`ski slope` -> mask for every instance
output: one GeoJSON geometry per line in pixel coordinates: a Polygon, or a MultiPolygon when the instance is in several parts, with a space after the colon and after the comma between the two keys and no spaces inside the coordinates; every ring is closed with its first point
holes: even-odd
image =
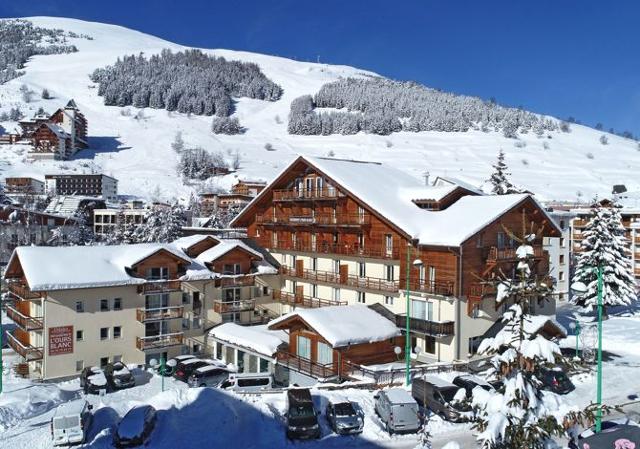
{"type": "MultiPolygon", "coordinates": [[[[573,124],[570,133],[553,132],[550,138],[539,139],[532,133],[520,136],[520,147],[515,147],[516,140],[503,137],[501,133],[474,131],[463,133],[428,132],[414,133],[401,132],[386,137],[361,133],[353,136],[295,136],[287,134],[286,125],[290,102],[302,94],[313,94],[325,83],[347,76],[371,76],[375,74],[351,67],[301,62],[278,57],[230,50],[202,50],[217,56],[257,63],[268,77],[283,87],[284,95],[278,102],[268,102],[242,98],[237,101],[235,114],[248,132],[235,136],[213,135],[210,131],[211,117],[185,115],[164,110],[144,109],[144,119],[136,119],[137,108],[105,107],[88,75],[95,69],[113,63],[121,55],[143,53],[147,56],[167,48],[177,51],[185,47],[149,35],[117,26],[63,18],[35,17],[28,19],[38,26],[62,29],[92,36],[93,40],[69,39],[80,50],[75,54],[35,56],[28,62],[25,75],[0,86],[0,112],[19,104],[28,117],[41,106],[50,113],[73,98],[88,119],[91,148],[78,153],[72,161],[27,162],[22,145],[0,146],[0,177],[16,175],[41,177],[45,174],[62,170],[72,172],[101,171],[120,179],[119,192],[154,199],[187,198],[198,185],[186,185],[176,173],[177,156],[170,146],[177,131],[182,131],[187,146],[200,146],[210,151],[221,151],[228,155],[238,150],[243,160],[239,171],[210,183],[227,188],[239,178],[252,178],[269,180],[298,154],[324,156],[331,152],[335,157],[378,161],[390,164],[420,179],[427,172],[433,177],[440,175],[456,177],[478,186],[488,177],[499,149],[503,148],[515,183],[537,194],[541,200],[588,201],[596,195],[610,194],[612,184],[625,184],[630,191],[640,191],[639,181],[633,174],[640,166],[640,153],[637,142],[609,135],[609,145],[602,145],[599,140],[603,132],[573,124]],[[19,87],[24,83],[37,94],[30,104],[22,104],[19,87]],[[46,87],[55,99],[41,100],[38,94],[46,87]],[[266,143],[271,143],[275,151],[265,150],[266,143]]],[[[10,131],[16,123],[2,122],[0,126],[10,131]]]]}

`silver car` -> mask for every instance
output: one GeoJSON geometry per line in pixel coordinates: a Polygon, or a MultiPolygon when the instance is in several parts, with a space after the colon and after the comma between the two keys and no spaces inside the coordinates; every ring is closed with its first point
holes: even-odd
{"type": "Polygon", "coordinates": [[[362,413],[358,413],[351,402],[345,402],[329,403],[326,408],[325,415],[331,427],[337,434],[344,435],[361,433],[363,430],[364,421],[362,413]]]}

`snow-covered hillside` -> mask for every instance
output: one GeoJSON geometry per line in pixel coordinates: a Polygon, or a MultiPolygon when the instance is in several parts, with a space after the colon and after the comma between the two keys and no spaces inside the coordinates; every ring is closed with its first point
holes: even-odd
{"type": "MultiPolygon", "coordinates": [[[[625,184],[630,191],[640,190],[640,184],[633,173],[640,167],[640,153],[637,142],[610,135],[608,146],[600,143],[601,131],[573,124],[570,133],[552,132],[552,138],[540,139],[530,132],[517,140],[504,138],[501,133],[476,131],[461,133],[430,132],[412,133],[403,132],[382,136],[361,133],[353,136],[296,136],[287,134],[287,117],[291,100],[305,94],[314,94],[324,84],[342,77],[375,75],[352,67],[299,62],[277,57],[227,50],[204,50],[217,56],[258,63],[265,75],[284,89],[282,98],[275,102],[239,98],[235,115],[248,131],[240,136],[213,135],[210,131],[211,117],[189,116],[163,110],[144,109],[144,119],[136,118],[137,109],[105,106],[89,76],[96,68],[112,64],[121,55],[143,53],[148,56],[164,49],[180,50],[184,47],[139,32],[116,26],[62,18],[37,17],[29,19],[37,26],[62,29],[92,36],[93,40],[69,39],[79,49],[77,53],[33,57],[28,62],[25,75],[0,86],[0,111],[6,111],[22,102],[19,89],[24,83],[38,94],[33,102],[20,106],[28,117],[41,106],[50,113],[73,98],[88,119],[91,149],[81,151],[69,162],[27,162],[20,146],[0,146],[0,177],[18,175],[39,177],[60,169],[72,171],[101,170],[120,179],[119,192],[147,197],[159,192],[161,198],[188,197],[194,187],[185,185],[176,172],[177,156],[170,145],[177,131],[182,131],[186,144],[229,154],[239,151],[242,161],[239,172],[216,180],[221,187],[229,187],[237,177],[269,180],[297,154],[322,155],[387,162],[419,178],[427,171],[433,176],[444,175],[456,177],[477,185],[487,178],[499,148],[504,149],[515,183],[535,192],[544,200],[588,200],[596,194],[609,194],[613,184],[625,184]],[[53,99],[41,100],[38,93],[47,88],[53,99]],[[266,151],[265,144],[271,144],[275,151],[266,151]]],[[[10,130],[15,124],[3,121],[0,125],[10,130]]]]}

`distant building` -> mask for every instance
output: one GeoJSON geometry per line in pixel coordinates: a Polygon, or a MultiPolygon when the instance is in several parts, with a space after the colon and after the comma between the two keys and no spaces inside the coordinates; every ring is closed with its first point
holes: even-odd
{"type": "Polygon", "coordinates": [[[255,197],[265,188],[267,184],[263,181],[259,181],[241,180],[237,184],[233,185],[231,189],[231,193],[234,194],[245,195],[255,197]]]}
{"type": "Polygon", "coordinates": [[[94,234],[98,237],[104,237],[115,230],[116,226],[125,223],[132,226],[137,226],[145,222],[146,217],[150,209],[140,206],[136,207],[130,204],[129,207],[121,208],[116,208],[96,209],[93,211],[94,215],[94,234]]]}
{"type": "Polygon", "coordinates": [[[569,299],[570,295],[570,285],[572,274],[572,265],[571,232],[572,222],[576,214],[567,210],[549,210],[549,214],[561,232],[560,237],[543,237],[543,247],[549,254],[549,275],[556,280],[556,284],[555,288],[558,300],[563,301],[569,299]]]}
{"type": "Polygon", "coordinates": [[[5,180],[5,193],[10,194],[32,194],[39,195],[45,193],[45,183],[34,178],[28,177],[7,177],[5,180]]]}
{"type": "Polygon", "coordinates": [[[219,209],[226,209],[232,206],[237,206],[244,207],[252,201],[254,197],[250,195],[231,193],[227,194],[221,193],[205,193],[200,194],[201,206],[201,212],[202,216],[210,216],[219,209]]]}
{"type": "Polygon", "coordinates": [[[104,200],[100,198],[79,196],[58,196],[54,197],[46,208],[44,212],[49,214],[53,214],[66,217],[72,217],[81,214],[85,214],[89,218],[93,215],[92,212],[96,209],[102,209],[106,208],[106,204],[104,200]]]}
{"type": "Polygon", "coordinates": [[[118,180],[112,177],[102,174],[56,174],[52,175],[45,175],[46,190],[55,195],[70,195],[93,196],[101,197],[106,200],[113,201],[117,200],[118,191],[117,188],[118,180]]]}

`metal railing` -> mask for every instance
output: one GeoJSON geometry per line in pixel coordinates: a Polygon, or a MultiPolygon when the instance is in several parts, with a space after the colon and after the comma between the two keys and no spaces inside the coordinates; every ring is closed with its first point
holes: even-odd
{"type": "Polygon", "coordinates": [[[325,188],[321,189],[281,189],[273,191],[273,201],[285,201],[308,200],[323,200],[340,198],[346,196],[334,188],[325,188]]]}
{"type": "Polygon", "coordinates": [[[284,276],[304,279],[313,282],[321,282],[342,285],[346,285],[357,288],[381,291],[394,293],[398,291],[399,287],[398,281],[389,281],[384,279],[369,277],[362,277],[357,275],[349,274],[344,280],[339,273],[320,270],[313,270],[307,269],[297,270],[291,267],[281,266],[280,271],[284,276]]]}
{"type": "Polygon", "coordinates": [[[184,336],[183,332],[178,332],[174,333],[154,336],[138,337],[136,339],[136,345],[137,349],[143,351],[164,348],[183,344],[184,336]]]}
{"type": "Polygon", "coordinates": [[[330,306],[343,306],[347,305],[347,301],[336,301],[317,298],[310,297],[306,295],[290,293],[279,290],[273,290],[273,300],[287,305],[314,308],[330,306]]]}
{"type": "Polygon", "coordinates": [[[277,352],[277,363],[299,372],[306,374],[319,379],[325,379],[337,376],[337,372],[332,363],[328,364],[321,364],[311,360],[286,352],[277,352]]]}
{"type": "MultiPolygon", "coordinates": [[[[364,366],[359,365],[349,361],[344,361],[343,366],[346,375],[352,377],[356,376],[371,379],[375,385],[391,385],[405,382],[406,368],[394,368],[382,371],[373,370],[364,366]]],[[[455,362],[453,363],[435,363],[427,365],[415,366],[410,368],[411,378],[418,377],[427,374],[435,374],[454,371],[469,372],[469,366],[468,362],[455,362]]]]}
{"type": "MultiPolygon", "coordinates": [[[[433,336],[449,336],[454,335],[454,321],[439,322],[431,321],[413,317],[409,317],[409,326],[410,330],[416,332],[433,336]]],[[[402,329],[406,329],[406,315],[402,314],[398,314],[396,317],[396,326],[402,329]]]]}
{"type": "Polygon", "coordinates": [[[6,308],[7,316],[17,325],[26,331],[30,331],[41,330],[43,327],[43,317],[32,317],[24,314],[14,307],[12,306],[7,306],[6,308]]]}
{"type": "Polygon", "coordinates": [[[213,305],[214,312],[218,313],[237,312],[254,310],[256,305],[255,300],[224,301],[222,300],[214,300],[213,305]]]}
{"type": "Polygon", "coordinates": [[[142,323],[146,322],[153,321],[182,318],[184,310],[183,306],[169,306],[171,307],[148,308],[140,308],[136,310],[136,320],[142,323]]]}
{"type": "Polygon", "coordinates": [[[27,361],[39,360],[43,358],[43,347],[35,347],[29,344],[25,343],[21,341],[15,336],[10,332],[6,332],[7,340],[10,347],[17,353],[27,361]]]}
{"type": "Polygon", "coordinates": [[[164,293],[181,290],[181,281],[177,280],[151,280],[138,286],[138,294],[145,294],[164,293]]]}

